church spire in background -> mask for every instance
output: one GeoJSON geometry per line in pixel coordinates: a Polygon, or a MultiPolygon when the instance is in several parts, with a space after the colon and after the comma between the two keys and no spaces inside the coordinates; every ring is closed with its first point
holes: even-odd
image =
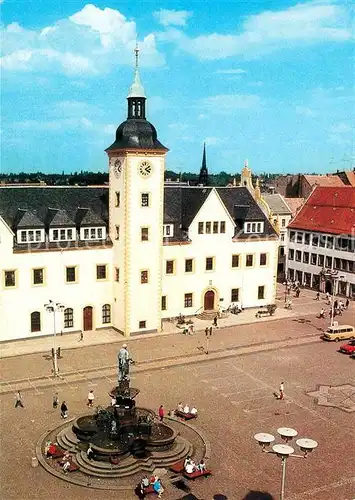
{"type": "Polygon", "coordinates": [[[203,152],[202,165],[200,171],[198,183],[200,185],[207,186],[208,184],[208,174],[206,158],[206,145],[204,141],[203,152]]]}

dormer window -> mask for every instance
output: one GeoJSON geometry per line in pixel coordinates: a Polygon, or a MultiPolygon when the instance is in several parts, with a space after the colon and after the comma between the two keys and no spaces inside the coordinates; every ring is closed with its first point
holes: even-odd
{"type": "Polygon", "coordinates": [[[75,229],[73,228],[68,228],[54,229],[54,228],[49,230],[49,241],[53,242],[54,241],[74,241],[76,236],[75,233],[75,229]]]}
{"type": "Polygon", "coordinates": [[[19,230],[21,231],[17,231],[17,237],[18,243],[24,243],[43,242],[44,240],[44,230],[19,230]]]}
{"type": "Polygon", "coordinates": [[[104,227],[89,227],[87,228],[81,228],[80,231],[80,239],[83,240],[101,240],[106,239],[106,228],[104,227]]]}
{"type": "Polygon", "coordinates": [[[163,237],[167,237],[167,238],[175,236],[174,235],[174,225],[172,224],[164,224],[163,229],[163,237]]]}
{"type": "Polygon", "coordinates": [[[264,232],[264,222],[245,222],[244,225],[244,233],[253,234],[259,234],[264,232]]]}

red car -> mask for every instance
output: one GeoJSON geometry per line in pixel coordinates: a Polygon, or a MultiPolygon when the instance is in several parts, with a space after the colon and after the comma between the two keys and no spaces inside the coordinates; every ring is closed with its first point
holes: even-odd
{"type": "Polygon", "coordinates": [[[348,341],[348,344],[345,344],[340,347],[339,351],[346,354],[351,355],[349,354],[355,353],[355,339],[348,341]]]}

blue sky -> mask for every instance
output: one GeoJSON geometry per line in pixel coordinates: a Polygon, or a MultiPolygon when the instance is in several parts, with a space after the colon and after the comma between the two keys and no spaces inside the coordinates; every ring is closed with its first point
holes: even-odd
{"type": "Polygon", "coordinates": [[[126,118],[126,96],[133,77],[134,47],[137,39],[140,45],[141,78],[148,98],[148,119],[156,126],[160,140],[170,149],[166,168],[177,171],[198,171],[201,164],[203,140],[207,143],[208,168],[213,174],[223,170],[233,173],[240,171],[246,158],[254,172],[328,172],[351,167],[355,163],[354,126],[354,11],[351,1],[319,0],[298,3],[287,0],[222,1],[218,3],[205,1],[136,1],[98,0],[92,4],[77,0],[0,0],[2,39],[1,78],[1,172],[38,171],[52,172],[107,169],[107,158],[103,150],[113,142],[116,127],[126,118]]]}

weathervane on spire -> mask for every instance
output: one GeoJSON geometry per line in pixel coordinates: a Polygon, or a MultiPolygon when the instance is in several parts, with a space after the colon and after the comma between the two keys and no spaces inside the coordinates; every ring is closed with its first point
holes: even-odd
{"type": "Polygon", "coordinates": [[[131,86],[127,98],[133,97],[137,97],[146,98],[145,94],[144,89],[141,83],[139,73],[139,54],[140,50],[137,42],[136,41],[136,45],[134,50],[135,56],[135,61],[134,80],[131,86]]]}
{"type": "Polygon", "coordinates": [[[138,41],[136,41],[136,45],[134,50],[135,54],[135,69],[138,70],[139,64],[139,48],[138,41]]]}

